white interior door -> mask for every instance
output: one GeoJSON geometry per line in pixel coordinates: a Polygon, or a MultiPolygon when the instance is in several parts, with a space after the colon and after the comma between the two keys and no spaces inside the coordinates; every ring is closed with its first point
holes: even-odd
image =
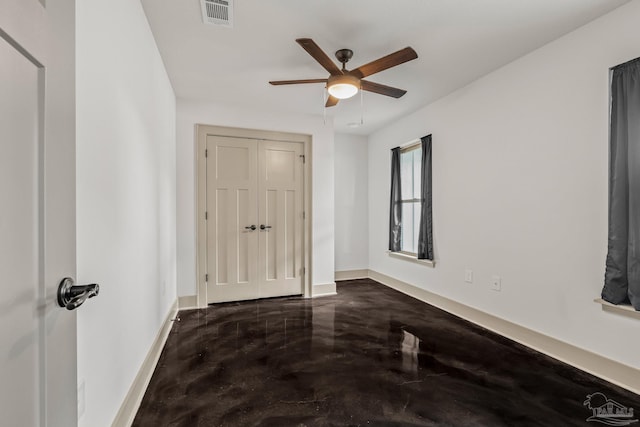
{"type": "Polygon", "coordinates": [[[37,0],[3,0],[0,5],[0,269],[2,282],[0,300],[0,424],[10,426],[77,426],[76,381],[76,314],[57,306],[56,295],[59,280],[75,273],[75,166],[74,0],[61,0],[44,3],[37,0]]]}
{"type": "Polygon", "coordinates": [[[259,200],[260,232],[259,246],[259,294],[260,298],[299,294],[302,293],[302,258],[303,206],[303,173],[302,144],[290,142],[272,141],[261,141],[259,145],[259,176],[259,200]]]}
{"type": "Polygon", "coordinates": [[[207,242],[207,302],[210,303],[303,294],[303,161],[302,156],[303,144],[292,142],[268,141],[235,137],[207,136],[206,180],[207,242]]]}
{"type": "Polygon", "coordinates": [[[207,142],[207,241],[208,287],[209,303],[216,302],[243,300],[256,298],[257,266],[258,235],[257,230],[257,147],[254,140],[224,137],[208,137],[207,142]]]}

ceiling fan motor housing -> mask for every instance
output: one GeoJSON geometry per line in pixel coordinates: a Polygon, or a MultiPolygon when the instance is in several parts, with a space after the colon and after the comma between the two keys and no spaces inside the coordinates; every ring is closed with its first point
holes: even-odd
{"type": "Polygon", "coordinates": [[[348,84],[356,87],[359,89],[361,88],[360,79],[354,76],[347,74],[340,75],[330,76],[327,81],[327,87],[329,87],[340,84],[348,84]]]}

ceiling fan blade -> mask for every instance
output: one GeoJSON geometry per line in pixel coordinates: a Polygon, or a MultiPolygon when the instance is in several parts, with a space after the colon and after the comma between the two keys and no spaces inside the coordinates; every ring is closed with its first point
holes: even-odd
{"type": "Polygon", "coordinates": [[[272,81],[268,82],[272,85],[283,85],[296,84],[317,83],[326,83],[328,79],[305,79],[301,80],[290,80],[272,81]]]}
{"type": "Polygon", "coordinates": [[[300,38],[295,41],[302,46],[310,55],[332,75],[339,75],[343,74],[342,70],[337,66],[335,62],[331,60],[313,40],[308,38],[300,38]]]}
{"type": "Polygon", "coordinates": [[[380,84],[364,80],[361,80],[361,89],[364,90],[396,98],[402,97],[407,91],[401,89],[380,84]]]}
{"type": "Polygon", "coordinates": [[[353,75],[359,78],[363,78],[414,59],[418,57],[416,52],[410,47],[407,47],[398,51],[361,66],[349,72],[349,74],[353,75]]]}
{"type": "Polygon", "coordinates": [[[326,102],[325,107],[331,107],[337,105],[339,101],[339,99],[330,95],[329,96],[326,102]]]}

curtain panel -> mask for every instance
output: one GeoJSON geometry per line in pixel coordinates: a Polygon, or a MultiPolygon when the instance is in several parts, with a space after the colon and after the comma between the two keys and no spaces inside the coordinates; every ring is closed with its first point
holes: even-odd
{"type": "Polygon", "coordinates": [[[640,310],[640,58],[612,68],[611,94],[609,172],[609,207],[608,250],[606,261],[605,281],[602,293],[603,299],[614,304],[631,303],[636,310],[640,310]]]}
{"type": "Polygon", "coordinates": [[[390,204],[389,238],[388,247],[390,251],[396,252],[401,250],[401,229],[402,213],[401,190],[401,181],[400,158],[401,147],[397,147],[391,150],[392,154],[391,163],[391,181],[390,204]]]}
{"type": "Polygon", "coordinates": [[[422,151],[421,168],[421,212],[418,239],[418,249],[417,258],[422,259],[433,260],[432,218],[432,136],[428,135],[421,138],[422,151]]]}

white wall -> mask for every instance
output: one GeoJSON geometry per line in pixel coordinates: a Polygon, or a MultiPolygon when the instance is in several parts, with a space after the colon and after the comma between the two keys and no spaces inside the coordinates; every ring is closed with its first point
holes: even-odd
{"type": "Polygon", "coordinates": [[[79,283],[99,283],[101,293],[78,310],[78,383],[85,386],[85,412],[80,418],[80,426],[106,426],[111,424],[176,297],[176,278],[175,97],[139,1],[115,0],[106,2],[85,0],[77,3],[77,278],[79,283]]]}
{"type": "Polygon", "coordinates": [[[335,271],[342,271],[368,269],[368,232],[368,153],[367,138],[363,136],[340,134],[335,134],[335,271]]]}
{"type": "Polygon", "coordinates": [[[312,272],[311,281],[313,285],[334,284],[334,146],[333,125],[328,117],[326,125],[321,116],[252,111],[244,108],[236,108],[224,105],[178,99],[177,106],[177,233],[178,267],[178,292],[180,296],[196,295],[196,228],[195,201],[196,193],[195,160],[195,124],[202,124],[304,134],[312,136],[312,225],[312,272]]]}
{"type": "Polygon", "coordinates": [[[608,83],[608,68],[640,56],[640,1],[636,0],[426,107],[369,137],[370,268],[414,285],[634,367],[639,368],[640,342],[635,339],[640,321],[602,312],[593,299],[599,296],[603,281],[607,241],[608,83]],[[433,206],[436,267],[432,269],[386,256],[389,186],[389,149],[429,133],[433,133],[433,206]],[[502,276],[502,292],[488,290],[491,274],[502,276]],[[474,284],[464,283],[464,268],[474,269],[474,284]]]}

